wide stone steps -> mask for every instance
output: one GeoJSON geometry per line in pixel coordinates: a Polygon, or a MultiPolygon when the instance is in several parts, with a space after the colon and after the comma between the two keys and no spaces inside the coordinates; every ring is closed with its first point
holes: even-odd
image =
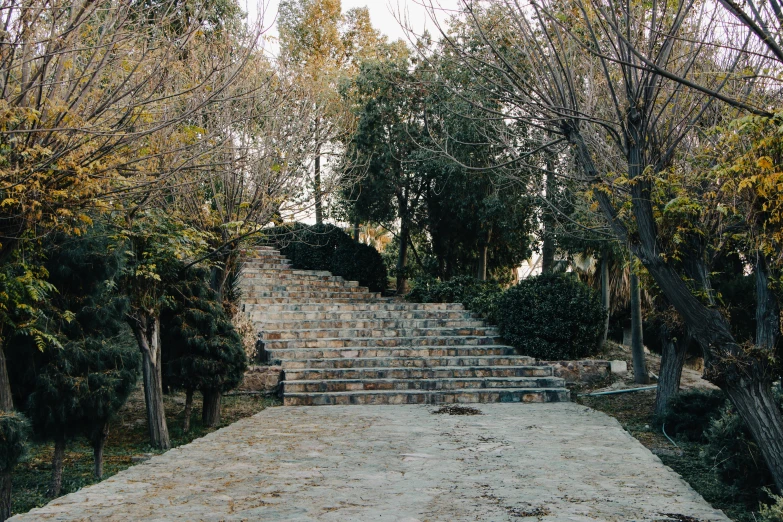
{"type": "Polygon", "coordinates": [[[286,379],[292,381],[322,381],[328,379],[344,380],[349,379],[460,379],[514,377],[553,377],[553,369],[549,366],[445,366],[428,368],[412,367],[329,368],[321,369],[287,369],[285,375],[286,379]]]}
{"type": "Polygon", "coordinates": [[[286,393],[327,393],[353,391],[391,391],[414,390],[444,390],[518,388],[564,388],[565,384],[563,379],[554,377],[546,378],[511,377],[491,378],[475,378],[389,379],[334,379],[318,381],[299,381],[291,380],[287,377],[284,385],[286,393]]]}
{"type": "Polygon", "coordinates": [[[255,325],[263,332],[290,331],[324,329],[345,331],[349,329],[366,330],[412,328],[418,329],[425,328],[444,328],[475,329],[484,327],[483,321],[476,319],[467,319],[463,318],[453,319],[410,319],[404,320],[395,318],[385,319],[377,319],[335,320],[328,319],[308,320],[267,321],[262,319],[254,320],[255,325]]]}
{"type": "MultiPolygon", "coordinates": [[[[388,337],[346,338],[334,338],[278,341],[274,340],[264,340],[265,348],[269,350],[284,349],[292,350],[311,349],[373,348],[416,347],[456,347],[465,346],[470,347],[481,346],[485,348],[491,345],[498,345],[502,340],[484,336],[451,336],[445,337],[425,336],[412,338],[388,337]]],[[[506,346],[511,353],[513,353],[513,348],[506,346]]]]}
{"type": "Polygon", "coordinates": [[[516,389],[472,389],[450,390],[404,390],[382,391],[360,391],[317,393],[292,393],[284,395],[284,406],[346,405],[439,404],[467,403],[514,402],[539,403],[544,402],[561,402],[569,400],[569,390],[562,388],[530,388],[516,389]]]}
{"type": "Polygon", "coordinates": [[[320,348],[296,348],[290,349],[282,348],[270,349],[265,347],[270,360],[279,361],[285,369],[287,363],[293,361],[301,359],[328,359],[341,358],[351,360],[357,358],[377,357],[388,358],[416,358],[449,357],[494,356],[513,355],[513,349],[507,346],[496,345],[492,346],[482,346],[480,350],[470,346],[456,346],[452,347],[430,346],[372,347],[320,348]]]}
{"type": "Polygon", "coordinates": [[[331,301],[326,304],[293,302],[283,303],[277,303],[269,305],[261,306],[246,302],[250,297],[246,295],[243,299],[243,308],[248,314],[257,311],[270,316],[277,312],[299,312],[345,314],[355,312],[373,313],[378,312],[459,312],[470,315],[461,304],[446,303],[402,303],[389,300],[378,300],[359,303],[336,303],[331,301]]]}
{"type": "Polygon", "coordinates": [[[414,327],[392,328],[371,327],[365,328],[334,328],[292,329],[276,329],[266,328],[263,332],[263,340],[287,341],[328,339],[345,339],[352,340],[370,338],[408,338],[431,337],[453,337],[464,338],[470,336],[486,336],[494,338],[498,336],[497,329],[484,326],[478,327],[469,327],[460,326],[456,327],[438,327],[418,328],[414,327]]]}
{"type": "Polygon", "coordinates": [[[457,367],[484,367],[489,368],[501,366],[517,366],[523,363],[518,356],[496,355],[459,355],[393,356],[369,356],[361,357],[357,355],[357,357],[336,357],[289,359],[282,361],[283,371],[307,369],[347,369],[376,368],[431,368],[452,366],[457,367]]]}
{"type": "MultiPolygon", "coordinates": [[[[268,296],[260,297],[245,297],[244,300],[247,304],[253,304],[266,306],[271,305],[296,305],[301,302],[302,297],[293,298],[289,295],[277,297],[268,296]]],[[[305,299],[318,300],[327,300],[331,303],[342,304],[357,304],[363,300],[370,301],[374,300],[376,296],[370,295],[366,295],[361,298],[357,297],[329,297],[321,295],[308,297],[305,299]]]]}
{"type": "Polygon", "coordinates": [[[244,262],[240,287],[243,294],[242,312],[254,323],[270,363],[282,365],[284,404],[289,405],[367,404],[427,404],[489,402],[539,402],[568,400],[563,380],[554,376],[550,366],[535,366],[533,358],[516,355],[515,350],[502,342],[496,329],[487,325],[458,303],[409,303],[391,298],[384,298],[353,281],[347,281],[328,272],[294,269],[289,261],[272,249],[262,248],[244,262]]]}

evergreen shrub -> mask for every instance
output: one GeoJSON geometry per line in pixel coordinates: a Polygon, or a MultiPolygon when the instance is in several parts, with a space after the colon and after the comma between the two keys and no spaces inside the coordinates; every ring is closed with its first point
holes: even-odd
{"type": "Polygon", "coordinates": [[[440,281],[434,278],[423,278],[412,281],[411,290],[406,297],[407,301],[425,303],[462,303],[466,308],[493,323],[496,321],[497,304],[503,290],[496,281],[484,281],[468,276],[459,276],[447,281],[440,281]]]}
{"type": "Polygon", "coordinates": [[[720,416],[727,399],[724,393],[720,390],[706,390],[692,389],[680,393],[669,399],[667,411],[657,422],[663,425],[668,435],[681,437],[694,442],[705,440],[705,433],[710,428],[711,422],[720,416]]]}
{"type": "Polygon", "coordinates": [[[269,243],[279,249],[282,255],[288,258],[295,269],[328,271],[337,276],[341,276],[347,280],[355,281],[375,292],[382,292],[386,290],[388,283],[386,267],[382,257],[373,247],[354,241],[351,237],[338,227],[326,224],[307,225],[299,223],[294,223],[265,230],[269,243]]]}
{"type": "Polygon", "coordinates": [[[28,420],[20,413],[15,411],[0,411],[0,473],[7,473],[11,471],[25,453],[26,449],[26,442],[30,432],[30,428],[28,420]]]}
{"type": "Polygon", "coordinates": [[[574,360],[597,354],[603,331],[604,310],[601,305],[598,293],[568,274],[543,274],[533,278],[525,279],[502,294],[497,305],[497,321],[503,338],[525,355],[547,360],[574,360]]]}
{"type": "Polygon", "coordinates": [[[237,387],[242,381],[247,364],[247,359],[241,338],[224,309],[216,292],[209,285],[207,271],[192,269],[186,273],[172,292],[172,296],[161,314],[161,337],[164,385],[169,388],[187,390],[191,397],[194,390],[199,390],[204,397],[204,418],[209,418],[209,425],[219,424],[219,402],[221,394],[237,387]],[[209,413],[209,408],[217,408],[216,412],[209,413]]]}

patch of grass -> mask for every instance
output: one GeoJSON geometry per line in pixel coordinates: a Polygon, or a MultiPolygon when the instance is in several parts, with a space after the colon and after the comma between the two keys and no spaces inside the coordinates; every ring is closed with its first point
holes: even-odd
{"type": "Polygon", "coordinates": [[[616,418],[622,427],[649,449],[658,455],[662,462],[674,470],[713,506],[724,511],[726,515],[736,522],[754,522],[758,520],[758,505],[748,505],[730,488],[719,481],[713,469],[702,459],[701,454],[704,444],[698,442],[676,441],[682,453],[670,451],[675,448],[658,429],[654,428],[653,418],[655,391],[641,392],[591,397],[579,396],[578,402],[616,418]]]}
{"type": "MultiPolygon", "coordinates": [[[[142,457],[148,454],[164,453],[149,446],[144,399],[141,389],[136,389],[111,426],[104,454],[104,479],[109,477],[135,464],[133,457],[142,457]]],[[[281,405],[277,398],[247,395],[223,397],[221,405],[221,425],[217,428],[205,428],[201,423],[201,398],[197,393],[194,400],[190,432],[182,433],[183,416],[185,397],[183,392],[165,396],[164,401],[172,447],[184,445],[213,431],[259,412],[268,407],[281,405]]],[[[32,442],[30,446],[28,457],[17,465],[13,473],[12,510],[14,514],[26,512],[49,502],[46,493],[51,477],[51,461],[53,453],[53,444],[32,442]]],[[[97,482],[93,476],[93,461],[92,448],[85,439],[76,439],[68,443],[64,462],[62,495],[70,493],[97,482]]]]}

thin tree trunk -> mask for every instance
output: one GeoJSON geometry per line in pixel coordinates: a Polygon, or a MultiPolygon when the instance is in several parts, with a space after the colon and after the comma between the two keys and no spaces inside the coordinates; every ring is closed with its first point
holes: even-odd
{"type": "Polygon", "coordinates": [[[188,433],[190,429],[190,425],[192,412],[194,390],[188,389],[186,392],[186,400],[184,413],[183,432],[188,433]]]}
{"type": "Polygon", "coordinates": [[[397,265],[397,281],[396,292],[399,297],[407,293],[407,278],[406,273],[407,261],[408,239],[409,232],[407,220],[403,219],[401,224],[400,241],[397,265]]]}
{"type": "Polygon", "coordinates": [[[218,391],[202,391],[203,398],[202,419],[203,425],[207,427],[215,427],[220,424],[221,404],[221,393],[218,391]]]}
{"type": "MultiPolygon", "coordinates": [[[[13,404],[12,395],[6,361],[4,353],[4,345],[0,341],[0,410],[5,411],[13,411],[13,404]]],[[[12,479],[11,468],[0,473],[0,522],[3,522],[11,517],[11,503],[12,479]]]]}
{"type": "Polygon", "coordinates": [[[50,485],[47,494],[48,498],[55,498],[59,496],[61,492],[63,465],[66,441],[64,436],[59,436],[55,438],[54,452],[52,462],[52,475],[50,485]]]}
{"type": "Polygon", "coordinates": [[[649,384],[649,377],[644,352],[642,322],[641,303],[638,277],[632,270],[630,284],[631,296],[630,294],[631,304],[632,335],[631,348],[633,361],[634,377],[635,383],[640,384],[649,384]]]}
{"type": "Polygon", "coordinates": [[[109,423],[105,422],[101,428],[94,436],[93,444],[94,462],[94,475],[96,479],[100,480],[103,476],[104,448],[109,434],[109,423]]]}
{"type": "Polygon", "coordinates": [[[659,417],[665,413],[670,399],[679,393],[681,377],[690,341],[690,336],[683,332],[675,339],[667,325],[662,325],[660,334],[662,355],[656,397],[654,414],[659,417]]]}
{"type": "Polygon", "coordinates": [[[317,225],[323,223],[322,192],[321,187],[322,187],[321,180],[321,147],[320,142],[316,144],[314,167],[315,217],[317,225]]]}
{"type": "Polygon", "coordinates": [[[353,231],[354,241],[359,242],[360,240],[360,225],[358,217],[354,222],[353,225],[353,231]]]}
{"type": "Polygon", "coordinates": [[[547,158],[546,191],[545,198],[547,202],[544,209],[543,216],[543,235],[542,258],[542,273],[551,273],[554,269],[555,244],[554,237],[555,220],[552,211],[554,194],[556,190],[556,181],[553,174],[554,170],[554,164],[552,156],[548,154],[547,158]]]}
{"type": "Polygon", "coordinates": [[[3,472],[0,472],[0,522],[3,522],[11,517],[11,506],[12,476],[11,471],[7,471],[3,472]]]}
{"type": "Polygon", "coordinates": [[[610,299],[609,263],[608,256],[608,249],[604,249],[601,258],[600,271],[601,269],[601,304],[605,312],[603,338],[603,343],[607,342],[610,323],[610,308],[611,304],[610,299]]]}
{"type": "Polygon", "coordinates": [[[481,250],[479,261],[478,271],[477,278],[482,281],[487,281],[487,267],[488,249],[488,245],[484,244],[481,250]]]}
{"type": "Polygon", "coordinates": [[[4,346],[2,342],[0,342],[0,410],[5,411],[12,411],[14,408],[10,383],[10,377],[9,379],[7,364],[4,352],[4,346]]]}
{"type": "Polygon", "coordinates": [[[140,313],[130,320],[130,323],[142,353],[144,390],[150,441],[150,445],[159,449],[170,449],[170,440],[166,422],[163,400],[163,394],[161,366],[160,325],[159,317],[140,313]]]}

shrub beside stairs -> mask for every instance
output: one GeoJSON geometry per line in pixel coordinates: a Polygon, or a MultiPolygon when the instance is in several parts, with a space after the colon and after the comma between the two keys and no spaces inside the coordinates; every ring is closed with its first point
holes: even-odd
{"type": "Polygon", "coordinates": [[[269,247],[260,247],[245,259],[241,283],[243,294],[243,310],[254,323],[271,363],[281,365],[284,373],[283,391],[284,405],[407,404],[518,402],[554,402],[570,400],[563,379],[555,377],[551,366],[535,366],[533,358],[516,355],[513,348],[502,344],[495,329],[487,326],[458,303],[410,303],[381,296],[329,272],[296,270],[279,252],[269,247]]]}

